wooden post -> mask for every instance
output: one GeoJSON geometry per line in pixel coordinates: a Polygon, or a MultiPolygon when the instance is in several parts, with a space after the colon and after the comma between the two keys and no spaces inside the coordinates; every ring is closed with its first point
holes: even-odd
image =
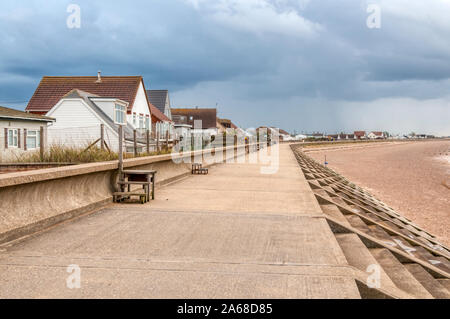
{"type": "Polygon", "coordinates": [[[137,131],[135,128],[133,131],[133,135],[134,151],[134,155],[136,158],[138,153],[137,150],[137,131]]]}
{"type": "Polygon", "coordinates": [[[104,124],[101,124],[100,127],[100,133],[101,137],[100,138],[101,150],[104,150],[105,148],[104,143],[105,145],[104,136],[104,124]]]}
{"type": "Polygon", "coordinates": [[[156,131],[156,149],[158,153],[160,151],[159,142],[159,131],[156,131]]]}
{"type": "Polygon", "coordinates": [[[227,154],[226,147],[227,141],[227,137],[226,132],[223,132],[222,136],[223,140],[223,144],[222,146],[223,148],[223,153],[222,151],[223,156],[223,160],[224,164],[226,162],[227,154]]]}
{"type": "Polygon", "coordinates": [[[120,124],[118,128],[119,142],[118,156],[119,158],[119,176],[121,182],[122,180],[123,162],[123,126],[121,125],[120,124]]]}
{"type": "Polygon", "coordinates": [[[24,150],[27,151],[27,130],[28,129],[24,128],[24,150]]]}
{"type": "Polygon", "coordinates": [[[170,132],[166,131],[166,151],[170,150],[169,149],[169,133],[170,132]]]}
{"type": "Polygon", "coordinates": [[[148,155],[150,152],[150,132],[148,128],[146,131],[146,149],[148,155]]]}
{"type": "Polygon", "coordinates": [[[40,128],[40,160],[43,161],[44,159],[44,153],[45,149],[44,140],[44,128],[42,125],[40,128]]]}
{"type": "Polygon", "coordinates": [[[259,145],[260,141],[259,130],[258,128],[256,131],[257,142],[257,146],[256,150],[258,151],[260,148],[260,143],[259,145]]]}

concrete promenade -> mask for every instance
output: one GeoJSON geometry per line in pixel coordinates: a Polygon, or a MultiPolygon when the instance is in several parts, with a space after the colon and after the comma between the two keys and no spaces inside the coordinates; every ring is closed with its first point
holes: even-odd
{"type": "Polygon", "coordinates": [[[32,297],[82,298],[86,297],[101,298],[360,298],[353,276],[353,270],[348,264],[293,154],[288,145],[280,145],[280,166],[277,174],[267,175],[261,174],[259,164],[239,163],[220,164],[211,167],[209,175],[195,175],[158,189],[155,200],[147,204],[113,204],[95,213],[58,226],[22,241],[0,247],[0,298],[32,297]],[[81,288],[71,289],[66,287],[67,265],[76,264],[81,268],[81,288]]]}

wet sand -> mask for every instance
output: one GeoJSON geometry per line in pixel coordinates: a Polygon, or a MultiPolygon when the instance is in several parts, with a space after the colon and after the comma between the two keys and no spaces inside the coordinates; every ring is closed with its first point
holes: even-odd
{"type": "Polygon", "coordinates": [[[330,149],[326,150],[312,149],[307,154],[323,164],[325,154],[330,167],[343,175],[351,181],[366,189],[379,199],[429,232],[437,236],[440,241],[450,247],[450,140],[442,140],[438,141],[408,142],[382,144],[378,146],[358,147],[343,147],[339,149],[330,149]]]}

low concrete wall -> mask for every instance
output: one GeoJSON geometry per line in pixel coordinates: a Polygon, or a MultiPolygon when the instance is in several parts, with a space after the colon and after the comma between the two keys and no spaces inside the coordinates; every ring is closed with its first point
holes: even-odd
{"type": "MultiPolygon", "coordinates": [[[[9,173],[0,175],[0,243],[7,242],[43,229],[63,221],[89,212],[112,202],[112,195],[118,176],[118,160],[109,162],[93,163],[23,172],[9,173]]],[[[158,187],[190,174],[191,170],[191,163],[183,163],[177,164],[172,161],[172,154],[130,159],[124,160],[124,168],[143,169],[157,169],[156,179],[158,187]]],[[[218,150],[226,150],[226,158],[236,157],[237,149],[242,153],[246,145],[241,145],[236,148],[232,146],[218,150]]],[[[201,156],[208,151],[197,151],[178,155],[180,159],[187,159],[196,155],[201,156]]]]}
{"type": "Polygon", "coordinates": [[[22,171],[34,170],[38,169],[51,168],[72,165],[76,165],[73,163],[0,163],[0,174],[15,172],[22,171]]]}

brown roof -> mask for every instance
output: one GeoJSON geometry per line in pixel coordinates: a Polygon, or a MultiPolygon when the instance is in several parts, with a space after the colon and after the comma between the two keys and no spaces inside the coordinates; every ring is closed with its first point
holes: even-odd
{"type": "Polygon", "coordinates": [[[0,107],[0,118],[14,119],[33,120],[50,122],[51,121],[55,121],[55,119],[50,117],[34,114],[29,113],[9,108],[1,106],[0,107]]]}
{"type": "Polygon", "coordinates": [[[217,122],[221,125],[225,127],[228,127],[229,125],[229,128],[237,129],[239,127],[237,126],[229,119],[217,118],[217,122]]]}
{"type": "Polygon", "coordinates": [[[172,122],[166,115],[162,113],[159,109],[149,102],[149,105],[152,118],[153,122],[163,121],[172,122]]]}
{"type": "Polygon", "coordinates": [[[172,108],[171,110],[172,116],[186,116],[187,120],[186,124],[192,125],[194,128],[194,120],[202,120],[202,129],[216,128],[216,116],[217,112],[215,108],[172,108]],[[192,121],[191,119],[192,116],[192,121]]]}
{"type": "Polygon", "coordinates": [[[370,132],[377,136],[383,136],[383,132],[377,131],[374,131],[370,132]]]}
{"type": "Polygon", "coordinates": [[[97,76],[76,76],[62,77],[44,76],[29,102],[26,111],[38,113],[42,114],[47,112],[65,95],[73,89],[78,89],[104,97],[111,97],[120,99],[129,103],[128,110],[130,112],[133,106],[136,95],[139,85],[143,80],[141,76],[101,76],[101,83],[97,83],[97,76]]]}
{"type": "Polygon", "coordinates": [[[358,137],[363,136],[365,136],[365,133],[367,132],[363,131],[354,131],[354,135],[358,137]]]}

